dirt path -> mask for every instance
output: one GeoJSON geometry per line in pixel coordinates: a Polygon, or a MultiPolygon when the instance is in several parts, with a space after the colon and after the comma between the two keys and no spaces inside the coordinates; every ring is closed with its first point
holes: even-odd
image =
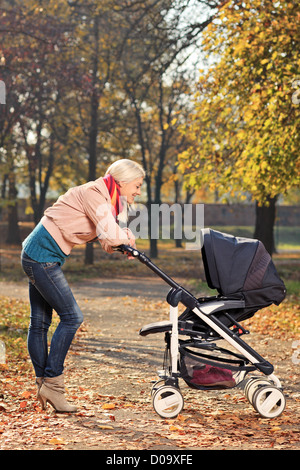
{"type": "MultiPolygon", "coordinates": [[[[190,389],[182,382],[180,383],[185,402],[184,411],[174,420],[161,419],[153,410],[150,393],[152,380],[157,380],[156,370],[162,366],[164,343],[164,334],[159,334],[141,338],[138,333],[141,326],[148,323],[168,319],[168,306],[164,301],[168,288],[160,280],[127,278],[112,281],[95,279],[73,285],[73,291],[85,315],[85,323],[68,356],[65,373],[67,380],[68,398],[78,404],[79,412],[71,416],[55,414],[50,406],[45,413],[37,408],[34,393],[33,376],[26,377],[22,383],[23,390],[27,390],[26,407],[21,412],[19,396],[8,397],[0,414],[0,449],[19,449],[34,450],[53,449],[76,450],[148,450],[154,453],[159,450],[182,451],[209,449],[219,450],[274,449],[300,449],[299,408],[300,397],[299,382],[299,365],[292,363],[292,341],[271,340],[263,335],[250,335],[248,342],[264,357],[276,366],[276,373],[282,381],[287,395],[287,407],[285,412],[275,420],[262,419],[251,406],[240,389],[215,392],[203,392],[190,389]]],[[[27,299],[27,288],[25,284],[0,283],[0,295],[27,299]]]]}

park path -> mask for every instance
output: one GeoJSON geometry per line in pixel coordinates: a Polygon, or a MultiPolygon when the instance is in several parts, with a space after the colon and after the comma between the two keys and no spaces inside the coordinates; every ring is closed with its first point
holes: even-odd
{"type": "MultiPolygon", "coordinates": [[[[76,450],[149,450],[154,453],[159,450],[182,451],[209,449],[245,450],[250,449],[299,449],[299,388],[296,383],[297,367],[291,361],[291,346],[288,342],[269,339],[261,335],[254,335],[248,342],[271,362],[278,362],[280,376],[283,380],[289,394],[287,409],[283,415],[275,420],[262,420],[245,398],[242,390],[237,389],[215,392],[203,392],[191,390],[181,381],[181,388],[185,403],[184,411],[174,420],[162,420],[153,410],[150,393],[152,381],[157,379],[156,370],[162,367],[164,344],[164,334],[150,335],[143,339],[138,333],[141,326],[156,321],[168,319],[168,306],[164,300],[169,289],[161,280],[150,277],[144,278],[97,279],[73,283],[72,288],[85,317],[82,330],[74,341],[66,362],[67,391],[69,399],[78,405],[79,412],[73,415],[57,415],[49,406],[45,413],[37,409],[33,391],[27,400],[28,406],[21,412],[16,404],[19,397],[12,398],[0,413],[4,431],[0,436],[0,449],[26,449],[30,450],[53,449],[76,450]]],[[[27,300],[27,285],[23,283],[0,282],[0,295],[27,300]]],[[[22,382],[23,391],[34,390],[33,377],[27,377],[22,382]]]]}

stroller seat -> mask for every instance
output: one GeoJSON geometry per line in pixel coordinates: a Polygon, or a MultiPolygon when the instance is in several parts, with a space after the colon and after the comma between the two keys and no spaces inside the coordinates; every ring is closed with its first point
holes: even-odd
{"type": "MultiPolygon", "coordinates": [[[[185,335],[191,337],[200,337],[204,339],[215,340],[221,337],[210,329],[206,328],[204,324],[200,325],[195,322],[188,320],[180,321],[179,319],[178,324],[178,335],[185,335]]],[[[145,325],[140,329],[139,334],[141,336],[147,336],[151,334],[164,333],[171,333],[173,325],[170,321],[162,321],[145,325]]]]}
{"type": "Polygon", "coordinates": [[[140,329],[139,334],[142,336],[146,336],[150,334],[154,334],[162,332],[167,332],[172,330],[172,323],[169,321],[163,321],[159,322],[155,322],[144,326],[140,329]]]}
{"type": "MultiPolygon", "coordinates": [[[[236,309],[240,309],[244,307],[244,300],[230,300],[214,296],[202,299],[198,299],[201,311],[207,315],[214,313],[221,315],[224,323],[232,326],[235,324],[245,332],[235,319],[230,316],[227,312],[236,309]]],[[[205,324],[194,312],[188,308],[178,317],[178,333],[181,335],[187,335],[191,337],[201,337],[207,339],[215,339],[219,338],[219,335],[205,324]]],[[[172,332],[172,322],[170,321],[164,321],[156,322],[145,325],[140,329],[139,334],[142,336],[147,336],[150,334],[172,332]]]]}

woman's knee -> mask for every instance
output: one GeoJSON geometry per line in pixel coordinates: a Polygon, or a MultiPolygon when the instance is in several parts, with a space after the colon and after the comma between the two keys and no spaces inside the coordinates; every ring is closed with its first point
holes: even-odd
{"type": "Polygon", "coordinates": [[[63,313],[59,314],[61,322],[67,325],[71,328],[78,329],[83,322],[83,315],[80,309],[70,313],[63,313]]]}
{"type": "Polygon", "coordinates": [[[82,312],[80,311],[78,312],[77,313],[77,321],[78,329],[79,327],[83,322],[84,318],[82,312]]]}

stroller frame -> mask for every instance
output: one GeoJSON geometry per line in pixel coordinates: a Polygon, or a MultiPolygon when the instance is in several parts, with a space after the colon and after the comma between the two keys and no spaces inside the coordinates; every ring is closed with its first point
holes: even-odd
{"type": "MultiPolygon", "coordinates": [[[[152,402],[154,410],[163,418],[175,418],[183,409],[184,401],[179,388],[179,378],[183,378],[179,370],[179,359],[181,351],[187,351],[190,346],[206,350],[219,350],[235,359],[219,359],[215,357],[199,354],[203,363],[214,365],[238,372],[238,377],[235,387],[244,384],[244,392],[250,403],[262,417],[269,418],[278,417],[283,411],[285,407],[285,400],[280,381],[274,373],[274,367],[243,340],[240,336],[249,333],[236,320],[232,319],[233,329],[223,324],[214,314],[218,311],[240,309],[244,307],[244,301],[231,299],[224,297],[209,297],[198,299],[176,282],[151,261],[145,254],[127,245],[120,245],[116,250],[129,254],[144,264],[162,279],[171,287],[166,300],[169,304],[170,320],[150,324],[140,330],[140,335],[145,336],[150,333],[165,332],[166,351],[164,357],[169,359],[169,366],[158,371],[159,380],[152,386],[152,402]],[[181,303],[197,315],[211,330],[208,336],[190,328],[190,322],[184,320],[180,321],[178,304],[181,303]],[[216,347],[214,340],[225,339],[238,353],[216,347]],[[246,375],[257,370],[264,375],[252,375],[248,381],[244,381],[246,375]],[[192,339],[185,341],[179,341],[179,335],[188,335],[192,339]]],[[[216,389],[208,387],[192,387],[204,390],[216,389]]]]}

